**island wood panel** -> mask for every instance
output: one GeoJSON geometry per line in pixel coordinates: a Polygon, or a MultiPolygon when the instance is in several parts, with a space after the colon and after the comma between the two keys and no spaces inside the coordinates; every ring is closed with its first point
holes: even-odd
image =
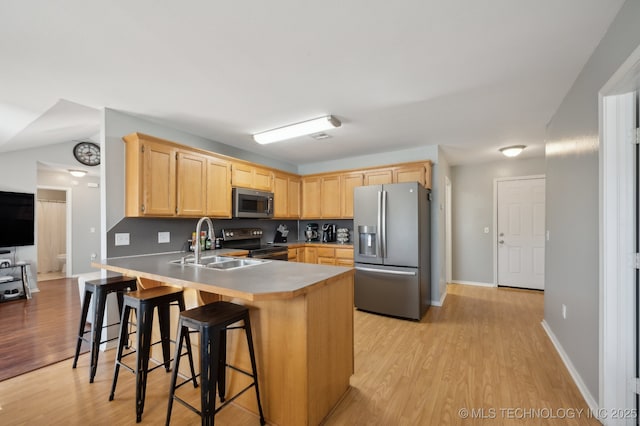
{"type": "MultiPolygon", "coordinates": [[[[277,300],[262,302],[251,302],[223,297],[223,299],[251,307],[251,317],[263,409],[268,422],[282,425],[315,425],[320,423],[330,412],[349,388],[349,380],[354,371],[353,356],[353,274],[344,274],[326,281],[316,290],[289,300],[277,300]]],[[[228,336],[228,361],[250,372],[250,366],[244,333],[230,332],[228,336]]],[[[257,408],[254,391],[248,391],[234,402],[257,414],[257,408]]],[[[247,379],[238,373],[229,373],[228,380],[231,395],[247,385],[247,379]]]]}

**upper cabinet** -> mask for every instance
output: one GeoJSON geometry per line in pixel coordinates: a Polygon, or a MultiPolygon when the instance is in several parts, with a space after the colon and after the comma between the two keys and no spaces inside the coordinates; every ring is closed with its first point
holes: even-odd
{"type": "Polygon", "coordinates": [[[228,162],[195,150],[191,150],[161,139],[139,133],[134,133],[123,138],[126,143],[125,154],[126,158],[125,175],[126,188],[125,203],[125,214],[129,217],[164,217],[168,216],[193,217],[211,216],[216,217],[231,217],[230,167],[228,162]]]}
{"type": "Polygon", "coordinates": [[[126,187],[125,215],[129,217],[204,217],[231,218],[231,186],[274,192],[274,217],[285,219],[353,219],[353,189],[362,185],[385,184],[416,181],[427,188],[431,188],[431,161],[425,161],[390,165],[382,167],[301,176],[268,168],[245,161],[182,145],[140,133],[134,133],[124,137],[126,157],[125,173],[126,187]]]}
{"type": "Polygon", "coordinates": [[[340,193],[341,199],[340,205],[341,211],[340,216],[343,218],[353,218],[353,198],[354,188],[363,185],[364,179],[363,173],[348,173],[341,176],[341,189],[340,193]]]}
{"type": "Polygon", "coordinates": [[[388,184],[393,183],[393,173],[392,169],[374,169],[372,170],[366,170],[364,173],[364,185],[375,185],[388,184]]]}
{"type": "Polygon", "coordinates": [[[210,156],[207,157],[206,192],[206,198],[207,202],[206,215],[209,216],[223,218],[231,218],[232,213],[231,180],[231,164],[226,160],[210,156]]]}
{"type": "Polygon", "coordinates": [[[300,216],[300,203],[301,181],[300,176],[275,172],[273,181],[274,203],[274,218],[285,218],[298,219],[300,216]]]}
{"type": "Polygon", "coordinates": [[[232,186],[236,187],[240,187],[273,192],[273,174],[271,170],[259,167],[249,163],[239,162],[233,162],[232,167],[232,186]]]}

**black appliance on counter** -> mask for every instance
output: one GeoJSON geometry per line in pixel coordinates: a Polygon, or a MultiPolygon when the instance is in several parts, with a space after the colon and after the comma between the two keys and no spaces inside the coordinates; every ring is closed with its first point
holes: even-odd
{"type": "Polygon", "coordinates": [[[325,242],[335,242],[336,240],[336,225],[334,224],[323,224],[322,228],[323,232],[322,241],[325,242]]]}
{"type": "Polygon", "coordinates": [[[289,232],[288,228],[285,224],[281,224],[277,227],[276,232],[274,238],[274,243],[286,243],[287,241],[287,236],[289,232]]]}
{"type": "Polygon", "coordinates": [[[265,245],[261,244],[261,239],[263,232],[261,228],[233,228],[222,230],[222,248],[230,248],[246,250],[249,252],[248,257],[257,258],[279,260],[288,260],[288,248],[284,246],[273,245],[269,244],[265,245]]]}

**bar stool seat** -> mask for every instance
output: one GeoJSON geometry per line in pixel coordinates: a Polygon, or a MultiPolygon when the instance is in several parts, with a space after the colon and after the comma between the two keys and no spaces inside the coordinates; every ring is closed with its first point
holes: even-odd
{"type": "Polygon", "coordinates": [[[261,404],[258,382],[258,377],[250,321],[249,309],[245,306],[223,301],[219,301],[182,312],[179,318],[176,352],[171,380],[166,425],[169,425],[174,399],[201,416],[201,425],[214,425],[214,418],[216,413],[249,389],[255,387],[257,401],[261,425],[266,425],[261,404]],[[192,331],[200,334],[200,346],[201,410],[197,409],[176,395],[176,389],[189,382],[189,379],[177,384],[177,380],[180,358],[179,352],[183,343],[192,331]],[[227,330],[244,329],[246,334],[247,343],[251,362],[252,372],[247,372],[226,363],[226,338],[227,330]],[[252,383],[225,401],[225,374],[228,367],[253,379],[252,383]],[[216,410],[216,383],[221,404],[216,410]],[[231,325],[241,321],[243,325],[237,326],[231,325]]]}
{"type": "Polygon", "coordinates": [[[86,281],[84,285],[84,295],[77,341],[75,354],[72,368],[76,368],[81,346],[83,341],[89,343],[90,347],[90,383],[93,383],[96,374],[97,368],[100,345],[107,342],[118,339],[117,337],[109,339],[102,340],[102,334],[103,328],[119,325],[119,321],[112,324],[103,325],[106,303],[108,294],[116,292],[118,307],[118,319],[121,316],[123,303],[123,293],[129,290],[136,290],[136,278],[124,276],[117,277],[110,277],[96,280],[86,281]],[[92,322],[89,330],[86,330],[86,325],[88,313],[91,301],[94,295],[94,306],[92,322]],[[86,333],[90,333],[90,338],[85,337],[86,333]]]}
{"type": "MultiPolygon", "coordinates": [[[[164,365],[165,371],[170,372],[170,306],[177,304],[181,312],[185,310],[185,303],[182,289],[168,286],[161,286],[131,292],[124,294],[123,307],[120,325],[120,330],[111,391],[109,398],[111,402],[114,398],[120,365],[136,375],[136,421],[140,423],[144,408],[147,377],[148,373],[164,365]],[[129,334],[128,330],[130,313],[132,309],[136,311],[136,348],[123,353],[128,344],[129,334]],[[163,362],[149,370],[149,362],[151,347],[157,344],[162,344],[163,362]],[[154,309],[157,309],[161,336],[160,341],[151,344],[154,309]],[[131,367],[124,363],[123,359],[132,354],[136,355],[136,367],[131,367]]],[[[192,375],[194,387],[197,387],[190,342],[187,337],[186,344],[192,375]]],[[[181,354],[180,349],[176,353],[181,354]]]]}

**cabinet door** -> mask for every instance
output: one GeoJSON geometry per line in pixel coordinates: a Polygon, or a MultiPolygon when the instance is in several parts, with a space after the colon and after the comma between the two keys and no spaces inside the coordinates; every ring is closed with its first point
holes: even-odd
{"type": "Polygon", "coordinates": [[[315,247],[305,247],[304,263],[308,263],[317,264],[317,258],[318,260],[317,253],[317,248],[315,247]]]}
{"type": "Polygon", "coordinates": [[[302,178],[302,218],[315,219],[322,217],[320,208],[321,204],[320,192],[321,184],[321,179],[318,177],[302,178]]]}
{"type": "Polygon", "coordinates": [[[274,174],[274,218],[286,218],[289,216],[288,207],[288,177],[285,175],[274,174]]]}
{"type": "Polygon", "coordinates": [[[340,204],[341,200],[340,187],[340,178],[339,174],[334,176],[326,176],[322,178],[321,185],[321,205],[320,207],[322,218],[339,218],[341,213],[340,204]]]}
{"type": "Polygon", "coordinates": [[[403,166],[399,167],[394,170],[394,183],[413,182],[418,182],[424,186],[426,177],[426,170],[424,165],[410,165],[408,166],[403,166]]]}
{"type": "Polygon", "coordinates": [[[297,262],[302,263],[306,262],[305,261],[305,247],[300,247],[296,249],[297,251],[297,262]]]}
{"type": "Polygon", "coordinates": [[[301,202],[300,204],[301,181],[298,177],[289,177],[288,182],[288,217],[296,219],[300,218],[301,202]]]}
{"type": "Polygon", "coordinates": [[[295,262],[297,262],[297,249],[295,248],[289,248],[288,251],[288,261],[295,262]]]}
{"type": "Polygon", "coordinates": [[[391,169],[382,169],[378,170],[373,170],[365,172],[364,177],[364,185],[372,185],[389,184],[393,182],[393,173],[391,169]]]}
{"type": "Polygon", "coordinates": [[[230,218],[232,214],[231,207],[231,166],[229,162],[213,157],[207,157],[207,164],[207,216],[225,218],[230,218]]]}
{"type": "Polygon", "coordinates": [[[253,188],[253,167],[242,163],[232,163],[232,186],[238,187],[249,188],[253,188]]]}
{"type": "Polygon", "coordinates": [[[206,184],[207,158],[204,156],[184,151],[178,151],[176,159],[176,169],[177,215],[184,216],[201,217],[205,215],[206,211],[206,184]]]}
{"type": "Polygon", "coordinates": [[[255,190],[272,191],[273,189],[273,174],[270,170],[254,167],[253,170],[253,184],[252,188],[257,189],[255,190]]]}
{"type": "Polygon", "coordinates": [[[321,257],[319,256],[317,260],[318,265],[319,264],[326,265],[330,265],[335,266],[336,264],[336,259],[331,257],[321,257]]]}
{"type": "Polygon", "coordinates": [[[353,218],[353,193],[355,187],[362,186],[364,178],[362,173],[355,173],[351,174],[346,174],[342,176],[341,183],[341,218],[353,218]]]}
{"type": "Polygon", "coordinates": [[[143,155],[142,176],[142,187],[143,185],[141,210],[143,215],[158,216],[172,216],[176,214],[176,149],[172,147],[157,143],[145,141],[142,146],[143,155]]]}

